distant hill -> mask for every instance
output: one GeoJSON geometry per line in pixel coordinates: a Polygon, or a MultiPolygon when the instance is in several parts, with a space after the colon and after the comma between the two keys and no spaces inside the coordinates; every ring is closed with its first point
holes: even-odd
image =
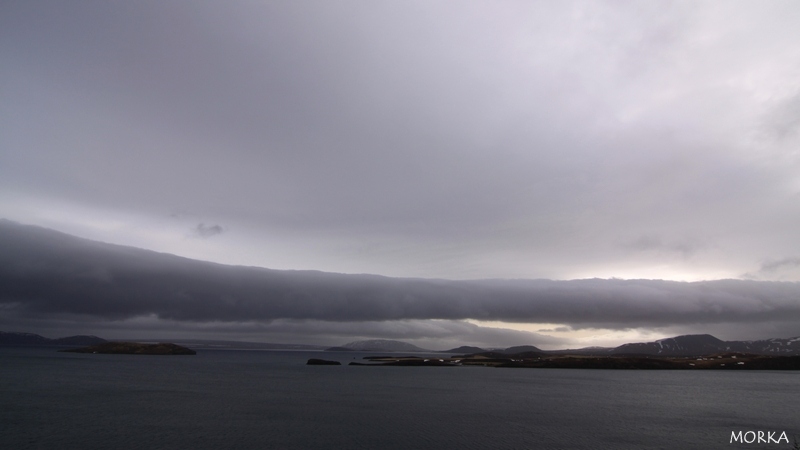
{"type": "Polygon", "coordinates": [[[520,346],[515,346],[502,349],[484,349],[479,347],[469,346],[461,346],[453,349],[441,351],[443,353],[475,354],[507,355],[527,353],[536,353],[545,354],[547,352],[532,345],[522,345],[520,346]]]}
{"type": "Polygon", "coordinates": [[[647,343],[634,343],[624,344],[612,350],[611,353],[616,354],[638,354],[672,356],[686,356],[708,354],[715,353],[723,350],[725,342],[715,337],[708,334],[701,334],[697,335],[685,335],[663,339],[647,343]]]}
{"type": "Polygon", "coordinates": [[[549,354],[577,355],[606,355],[615,349],[607,347],[591,346],[575,349],[566,349],[546,351],[549,354]]]}
{"type": "Polygon", "coordinates": [[[507,348],[504,350],[502,350],[502,353],[510,354],[529,353],[533,352],[536,353],[546,353],[537,347],[530,345],[523,345],[521,346],[515,346],[507,348]]]}
{"type": "Polygon", "coordinates": [[[444,353],[472,354],[486,352],[487,350],[482,348],[471,346],[462,346],[448,350],[440,351],[444,353]]]}
{"type": "Polygon", "coordinates": [[[800,337],[784,339],[777,338],[752,341],[723,341],[713,336],[706,334],[686,335],[663,339],[647,343],[636,343],[624,344],[609,351],[610,354],[652,355],[667,356],[694,356],[705,355],[723,352],[737,352],[753,354],[774,355],[800,355],[800,337]]]}
{"type": "Polygon", "coordinates": [[[52,339],[46,338],[37,334],[17,332],[4,332],[0,331],[0,345],[11,346],[19,345],[24,346],[85,346],[94,345],[106,342],[106,340],[95,336],[85,336],[81,335],[52,339]]]}
{"type": "Polygon", "coordinates": [[[402,341],[379,339],[373,340],[364,340],[351,342],[338,347],[331,347],[325,351],[359,351],[382,352],[428,352],[431,350],[427,350],[402,341]]]}

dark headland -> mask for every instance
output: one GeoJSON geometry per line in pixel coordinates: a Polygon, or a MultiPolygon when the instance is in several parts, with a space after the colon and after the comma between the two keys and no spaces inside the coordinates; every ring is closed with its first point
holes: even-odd
{"type": "Polygon", "coordinates": [[[195,351],[182,346],[170,343],[163,343],[151,344],[128,342],[106,342],[99,344],[81,348],[58,350],[61,352],[86,353],[107,354],[125,354],[148,355],[196,355],[195,351]]]}

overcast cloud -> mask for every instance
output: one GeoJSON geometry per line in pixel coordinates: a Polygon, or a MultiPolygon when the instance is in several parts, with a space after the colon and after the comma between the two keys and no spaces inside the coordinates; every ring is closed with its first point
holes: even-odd
{"type": "MultiPolygon", "coordinates": [[[[608,278],[692,281],[737,278],[759,281],[800,281],[800,151],[800,5],[795,1],[511,2],[309,2],[11,1],[0,4],[0,217],[40,225],[87,238],[227,264],[399,277],[475,280],[490,278],[554,279],[608,278]]],[[[678,310],[656,300],[641,324],[662,327],[691,315],[692,307],[678,310]]],[[[714,289],[726,320],[747,310],[717,284],[714,289]]],[[[603,326],[614,326],[624,305],[613,303],[596,315],[603,326]]],[[[684,290],[670,287],[669,292],[696,306],[684,290]]],[[[308,320],[336,320],[307,313],[308,320]]],[[[779,292],[774,302],[793,302],[779,292]]],[[[498,304],[496,320],[507,318],[498,304]]]]}
{"type": "Polygon", "coordinates": [[[110,322],[117,325],[112,334],[140,332],[170,334],[259,336],[265,338],[336,343],[335,339],[381,337],[439,343],[428,347],[443,348],[467,344],[497,346],[527,344],[550,346],[580,342],[562,335],[589,329],[622,332],[630,330],[713,329],[739,339],[772,337],[777,332],[795,332],[800,318],[800,283],[726,280],[687,283],[663,280],[590,279],[565,281],[543,280],[459,280],[394,278],[372,275],[351,275],[309,271],[278,271],[254,267],[232,266],[192,260],[166,254],[84,240],[41,228],[0,221],[0,243],[5,250],[0,257],[0,325],[84,328],[106,330],[110,322]],[[514,324],[563,324],[557,329],[542,329],[540,333],[476,324],[468,320],[514,324]]]}

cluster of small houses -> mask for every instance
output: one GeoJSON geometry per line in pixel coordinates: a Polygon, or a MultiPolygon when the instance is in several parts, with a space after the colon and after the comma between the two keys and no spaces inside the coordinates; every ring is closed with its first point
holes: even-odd
{"type": "MultiPolygon", "coordinates": [[[[705,358],[699,357],[698,356],[697,361],[703,361],[712,360],[715,358],[705,358]]],[[[742,362],[737,362],[737,365],[743,365],[746,363],[742,362]]],[[[724,357],[720,356],[715,357],[718,359],[722,359],[724,357]]],[[[734,355],[735,356],[731,356],[732,359],[736,359],[738,357],[734,355]]],[[[695,366],[695,363],[689,363],[690,366],[695,366]]],[[[720,366],[725,366],[725,364],[721,362],[720,366]]]]}

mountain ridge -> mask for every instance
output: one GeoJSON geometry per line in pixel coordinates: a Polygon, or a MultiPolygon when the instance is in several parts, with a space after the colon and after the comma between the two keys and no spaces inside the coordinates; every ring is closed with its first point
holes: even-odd
{"type": "MultiPolygon", "coordinates": [[[[494,350],[492,353],[509,355],[538,353],[544,355],[591,355],[688,357],[732,352],[759,355],[787,356],[800,355],[800,336],[788,338],[772,338],[760,340],[740,341],[723,341],[709,334],[691,334],[671,337],[649,342],[628,343],[612,348],[591,347],[582,349],[543,350],[531,345],[523,345],[494,350]]],[[[486,353],[485,349],[467,345],[447,350],[433,350],[425,349],[403,341],[386,339],[374,339],[353,341],[341,346],[327,347],[322,345],[282,344],[235,341],[221,341],[184,339],[180,341],[198,348],[236,349],[310,350],[323,351],[399,352],[426,353],[432,352],[468,354],[486,353]]],[[[79,335],[50,339],[34,333],[0,331],[0,346],[85,346],[101,344],[109,341],[94,335],[79,335]]],[[[142,342],[149,342],[153,339],[143,339],[142,342]]]]}
{"type": "Polygon", "coordinates": [[[8,346],[10,345],[33,346],[85,346],[101,344],[107,342],[107,340],[91,335],[77,335],[53,339],[44,337],[38,334],[23,332],[8,332],[0,331],[0,345],[8,346]]]}
{"type": "Polygon", "coordinates": [[[644,354],[666,356],[697,356],[714,353],[725,352],[736,352],[769,355],[795,355],[800,354],[800,337],[784,338],[777,338],[749,341],[723,341],[711,335],[705,334],[684,335],[643,343],[634,343],[624,344],[613,349],[608,353],[615,354],[644,354]]]}

